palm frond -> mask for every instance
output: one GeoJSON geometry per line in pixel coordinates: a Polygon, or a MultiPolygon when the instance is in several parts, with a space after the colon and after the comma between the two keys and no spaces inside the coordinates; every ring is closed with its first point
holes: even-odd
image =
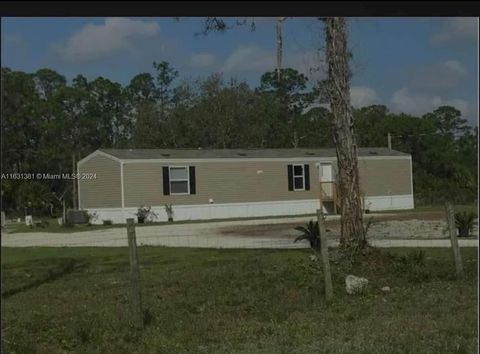
{"type": "Polygon", "coordinates": [[[299,241],[306,240],[304,239],[308,239],[310,238],[306,235],[305,234],[301,235],[296,238],[295,237],[294,243],[298,242],[299,241]]]}
{"type": "Polygon", "coordinates": [[[314,222],[311,220],[307,223],[306,227],[304,226],[298,226],[294,228],[295,230],[303,232],[302,233],[302,234],[295,238],[294,243],[300,241],[304,240],[308,240],[312,249],[320,249],[319,228],[318,222],[314,222]]]}
{"type": "Polygon", "coordinates": [[[476,214],[472,212],[467,213],[466,211],[462,212],[463,213],[457,212],[455,215],[455,225],[457,228],[459,232],[459,237],[467,237],[470,233],[473,228],[474,224],[474,221],[476,217],[476,214]]]}
{"type": "Polygon", "coordinates": [[[295,230],[300,231],[307,234],[311,232],[306,228],[302,226],[298,226],[294,228],[295,230]]]}

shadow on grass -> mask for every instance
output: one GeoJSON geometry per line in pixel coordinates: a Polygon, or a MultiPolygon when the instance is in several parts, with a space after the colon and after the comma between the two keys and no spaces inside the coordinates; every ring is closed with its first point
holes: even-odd
{"type": "Polygon", "coordinates": [[[87,267],[89,263],[79,263],[78,260],[72,259],[67,259],[61,263],[57,269],[48,269],[47,275],[44,277],[33,281],[24,285],[4,291],[1,295],[2,299],[5,299],[14,295],[28,290],[39,286],[46,283],[52,282],[67,275],[72,273],[77,270],[83,269],[87,267]]]}

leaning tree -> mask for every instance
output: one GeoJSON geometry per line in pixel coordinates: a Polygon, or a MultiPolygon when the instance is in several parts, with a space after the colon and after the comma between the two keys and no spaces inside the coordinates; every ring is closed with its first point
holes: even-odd
{"type": "Polygon", "coordinates": [[[326,62],[328,69],[325,91],[333,115],[333,137],[336,150],[338,169],[338,185],[340,201],[341,223],[341,245],[347,248],[360,249],[366,247],[366,236],[364,231],[359,179],[357,148],[354,132],[354,123],[352,107],[350,103],[350,86],[351,72],[349,66],[351,55],[347,46],[346,19],[341,17],[333,17],[323,19],[325,25],[326,57],[326,62]]]}

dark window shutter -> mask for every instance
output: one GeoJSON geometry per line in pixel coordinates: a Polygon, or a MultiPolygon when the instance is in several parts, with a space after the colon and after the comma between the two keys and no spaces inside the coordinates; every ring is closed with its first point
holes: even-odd
{"type": "Polygon", "coordinates": [[[304,167],[305,185],[305,190],[310,190],[310,181],[309,168],[309,164],[305,164],[304,167]]]}
{"type": "Polygon", "coordinates": [[[169,170],[168,166],[164,166],[162,167],[163,175],[163,194],[166,195],[170,195],[170,191],[169,176],[169,170]]]}
{"type": "Polygon", "coordinates": [[[288,165],[288,189],[289,191],[293,191],[293,167],[292,165],[288,165]]]}
{"type": "Polygon", "coordinates": [[[189,176],[190,190],[190,194],[196,194],[196,187],[195,172],[195,168],[194,166],[190,166],[189,169],[189,176]]]}

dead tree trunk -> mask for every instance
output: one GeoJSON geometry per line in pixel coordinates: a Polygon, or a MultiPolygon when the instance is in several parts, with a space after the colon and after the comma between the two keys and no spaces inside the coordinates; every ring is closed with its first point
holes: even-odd
{"type": "Polygon", "coordinates": [[[276,41],[277,63],[277,79],[279,84],[280,84],[281,74],[283,50],[283,44],[281,28],[282,22],[285,19],[282,17],[277,17],[276,22],[276,41]]]}
{"type": "Polygon", "coordinates": [[[366,244],[360,195],[357,150],[354,134],[354,129],[352,108],[350,104],[350,76],[349,64],[350,54],[347,47],[346,22],[344,17],[325,18],[326,50],[326,60],[328,67],[327,93],[334,121],[334,129],[333,136],[336,149],[338,168],[338,181],[340,200],[341,222],[341,245],[345,247],[353,246],[363,248],[366,244]]]}
{"type": "MultiPolygon", "coordinates": [[[[281,74],[283,58],[283,47],[282,26],[282,22],[285,21],[286,17],[276,17],[276,49],[277,71],[277,79],[279,90],[283,90],[281,82],[281,74]]],[[[293,148],[298,148],[299,144],[299,139],[297,135],[296,126],[295,121],[291,121],[293,131],[292,144],[293,148]]],[[[292,118],[290,117],[287,119],[292,120],[292,118]]]]}
{"type": "Polygon", "coordinates": [[[294,129],[293,133],[293,137],[292,142],[293,148],[298,148],[299,144],[299,140],[298,135],[295,129],[294,129]]]}

